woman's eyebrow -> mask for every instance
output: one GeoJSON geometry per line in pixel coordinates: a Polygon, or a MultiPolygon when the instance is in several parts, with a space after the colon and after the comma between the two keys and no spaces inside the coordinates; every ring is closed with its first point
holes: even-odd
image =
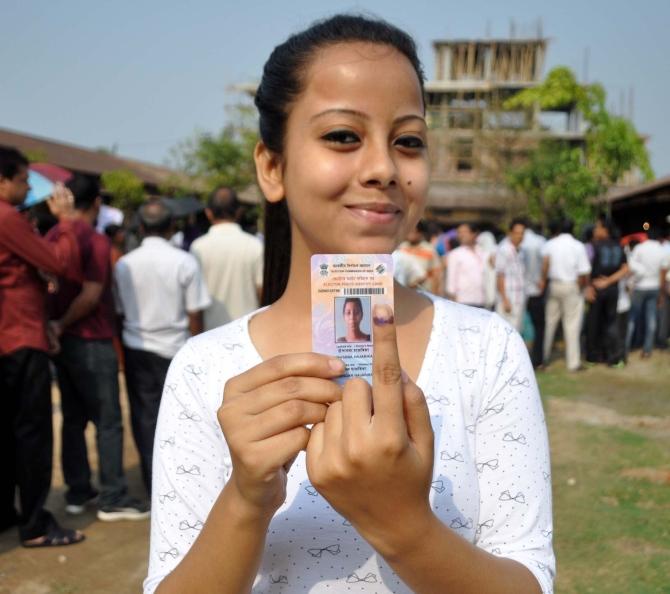
{"type": "Polygon", "coordinates": [[[407,114],[409,115],[401,116],[399,117],[394,120],[394,124],[398,124],[403,123],[407,121],[413,120],[417,120],[421,122],[422,124],[426,125],[426,122],[424,117],[418,115],[412,114],[407,114]]]}
{"type": "MultiPolygon", "coordinates": [[[[331,108],[318,113],[311,117],[309,121],[313,121],[324,116],[333,114],[348,115],[362,119],[369,120],[371,117],[367,114],[358,110],[343,108],[331,108]]],[[[426,123],[424,117],[416,114],[407,114],[396,118],[393,122],[395,124],[399,124],[411,120],[418,120],[425,125],[426,123]]]]}
{"type": "Polygon", "coordinates": [[[349,115],[363,119],[369,119],[369,116],[363,112],[357,110],[344,108],[331,108],[318,113],[311,117],[310,122],[321,117],[332,114],[349,115]]]}

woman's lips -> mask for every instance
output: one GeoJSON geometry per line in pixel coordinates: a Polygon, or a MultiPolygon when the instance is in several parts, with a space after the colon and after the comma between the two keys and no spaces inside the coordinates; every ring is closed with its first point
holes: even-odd
{"type": "Polygon", "coordinates": [[[354,205],[346,207],[349,212],[358,218],[370,223],[379,224],[387,224],[395,221],[401,216],[401,211],[392,207],[371,207],[354,205]]]}

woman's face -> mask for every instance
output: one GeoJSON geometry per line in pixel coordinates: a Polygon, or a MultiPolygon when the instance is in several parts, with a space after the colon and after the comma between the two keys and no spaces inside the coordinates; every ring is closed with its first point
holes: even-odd
{"type": "Polygon", "coordinates": [[[343,314],[344,320],[348,328],[353,329],[357,331],[359,329],[362,318],[362,312],[360,308],[357,303],[351,302],[346,302],[344,307],[343,314]]]}
{"type": "Polygon", "coordinates": [[[390,253],[421,218],[429,183],[429,160],[426,147],[427,135],[420,83],[410,63],[399,51],[384,45],[353,42],[331,46],[316,53],[304,76],[304,90],[290,109],[282,158],[282,184],[291,215],[294,248],[314,253],[390,253]]]}

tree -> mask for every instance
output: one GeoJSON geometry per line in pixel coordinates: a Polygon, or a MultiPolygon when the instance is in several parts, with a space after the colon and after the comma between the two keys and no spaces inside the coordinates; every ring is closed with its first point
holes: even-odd
{"type": "Polygon", "coordinates": [[[582,150],[563,143],[546,141],[541,143],[538,149],[531,153],[529,161],[524,165],[509,172],[507,180],[510,187],[526,197],[528,214],[544,226],[553,218],[559,218],[567,213],[579,225],[591,219],[593,215],[593,207],[588,199],[599,194],[600,184],[584,163],[582,150]]]}
{"type": "Polygon", "coordinates": [[[625,118],[611,114],[606,108],[606,92],[600,84],[581,85],[568,67],[558,67],[550,71],[542,84],[519,92],[505,102],[504,109],[555,110],[580,113],[586,125],[584,146],[569,146],[562,140],[544,140],[531,155],[528,163],[508,172],[507,181],[510,188],[524,195],[528,200],[529,210],[544,222],[551,216],[567,215],[579,222],[584,222],[594,217],[595,207],[592,198],[602,194],[621,181],[628,172],[638,170],[646,181],[653,178],[647,150],[641,137],[631,122],[625,118]]]}
{"type": "Polygon", "coordinates": [[[120,170],[106,171],[101,174],[102,187],[107,191],[114,196],[114,202],[121,210],[133,210],[139,207],[143,203],[145,198],[144,185],[140,178],[133,173],[127,170],[119,169],[120,170]]]}
{"type": "Polygon", "coordinates": [[[173,164],[190,178],[198,181],[205,191],[210,191],[219,185],[226,185],[240,189],[248,186],[255,181],[255,167],[253,159],[253,151],[258,138],[255,111],[250,105],[236,105],[231,110],[231,121],[217,134],[198,132],[191,138],[181,143],[171,151],[173,164]]]}

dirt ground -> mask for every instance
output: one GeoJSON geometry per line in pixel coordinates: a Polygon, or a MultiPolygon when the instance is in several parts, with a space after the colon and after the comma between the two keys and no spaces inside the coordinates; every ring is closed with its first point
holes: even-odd
{"type": "MultiPolygon", "coordinates": [[[[80,528],[86,533],[87,541],[76,546],[29,550],[20,547],[14,529],[0,534],[0,594],[120,594],[141,592],[141,584],[146,572],[149,528],[149,521],[106,523],[97,521],[92,509],[74,520],[64,515],[63,484],[59,461],[58,431],[55,431],[56,441],[53,489],[47,506],[65,526],[80,528]]],[[[651,362],[641,362],[637,356],[625,370],[592,369],[580,374],[566,374],[562,361],[556,361],[540,379],[548,417],[555,474],[555,514],[558,520],[565,514],[570,515],[571,503],[563,501],[560,490],[562,486],[556,482],[564,479],[562,465],[573,463],[581,455],[575,451],[575,431],[578,427],[613,428],[630,431],[666,442],[670,433],[667,374],[670,352],[654,354],[651,362]]],[[[122,404],[126,418],[125,461],[131,494],[139,496],[144,494],[134,444],[128,430],[127,407],[122,383],[122,404]]],[[[667,485],[670,480],[670,468],[646,466],[628,469],[630,477],[667,485]]],[[[557,583],[556,593],[600,590],[573,588],[569,568],[565,566],[557,583]]],[[[87,434],[92,465],[96,465],[93,428],[87,434]]],[[[54,390],[54,427],[60,427],[58,392],[54,390]]],[[[559,561],[566,555],[559,537],[556,543],[559,561]]],[[[629,530],[629,541],[637,543],[635,530],[629,530]]]]}
{"type": "MultiPolygon", "coordinates": [[[[64,513],[64,489],[60,462],[60,448],[59,429],[61,424],[58,390],[53,389],[55,442],[53,486],[47,506],[64,526],[80,529],[86,534],[86,542],[72,546],[34,549],[20,547],[16,530],[9,530],[0,534],[0,594],[120,594],[141,592],[141,584],[146,574],[149,531],[149,521],[127,521],[110,523],[97,521],[94,507],[75,519],[64,513]]],[[[138,465],[138,458],[129,428],[128,410],[122,376],[120,376],[125,429],[124,446],[124,460],[130,493],[137,497],[146,497],[138,465]]],[[[97,460],[93,427],[89,426],[86,434],[92,468],[97,468],[97,460]]]]}

